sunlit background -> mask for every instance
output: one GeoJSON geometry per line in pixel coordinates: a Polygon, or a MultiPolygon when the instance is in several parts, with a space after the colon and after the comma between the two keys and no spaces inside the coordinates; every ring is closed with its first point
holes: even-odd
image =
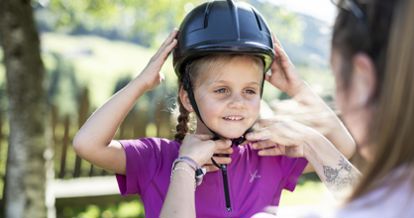
{"type": "Polygon", "coordinates": [[[270,2],[281,7],[283,7],[292,12],[304,14],[309,15],[327,23],[332,24],[334,20],[336,13],[336,9],[330,0],[267,0],[270,2]]]}
{"type": "MultiPolygon", "coordinates": [[[[122,87],[142,70],[163,40],[173,28],[177,27],[187,12],[203,1],[199,0],[124,0],[120,1],[66,0],[33,0],[32,3],[41,37],[42,56],[47,72],[45,85],[48,95],[48,103],[51,109],[54,146],[56,204],[58,217],[143,217],[143,208],[138,197],[120,198],[113,175],[77,158],[70,145],[74,134],[90,114],[114,93],[122,87]]],[[[299,73],[313,88],[322,97],[333,107],[333,80],[329,67],[329,54],[331,27],[335,16],[336,10],[329,0],[247,0],[264,15],[276,36],[279,38],[299,73]]],[[[165,82],[141,98],[117,133],[117,138],[135,138],[145,136],[172,137],[175,122],[172,113],[176,96],[176,78],[169,58],[162,70],[166,75],[165,82]]],[[[314,175],[309,175],[301,178],[296,191],[292,194],[287,193],[282,197],[281,208],[307,208],[326,203],[329,199],[326,192],[314,175]]],[[[7,103],[5,89],[5,76],[2,51],[0,51],[0,178],[4,178],[7,150],[7,139],[9,132],[7,120],[7,103]]],[[[273,113],[295,113],[295,107],[288,103],[288,96],[266,85],[264,100],[273,113]]],[[[3,180],[0,180],[0,189],[3,190],[3,180]]]]}

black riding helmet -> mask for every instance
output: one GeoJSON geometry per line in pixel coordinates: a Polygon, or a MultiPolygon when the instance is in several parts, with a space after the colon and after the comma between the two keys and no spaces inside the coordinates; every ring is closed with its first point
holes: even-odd
{"type": "MultiPolygon", "coordinates": [[[[185,18],[180,26],[177,38],[179,42],[173,52],[173,63],[176,74],[183,83],[184,89],[188,92],[190,101],[199,119],[204,122],[200,114],[194,97],[192,84],[186,67],[191,61],[208,55],[219,54],[244,54],[257,56],[261,58],[264,64],[264,73],[268,70],[274,58],[273,44],[270,30],[263,17],[254,7],[246,3],[229,0],[218,0],[204,3],[193,9],[185,18]]],[[[234,140],[235,144],[242,142],[244,137],[234,140]]],[[[221,137],[213,131],[209,129],[214,135],[216,139],[221,137]]],[[[263,74],[262,90],[263,92],[264,74],[263,74]]]]}
{"type": "Polygon", "coordinates": [[[210,1],[200,5],[192,10],[185,18],[181,24],[177,37],[178,41],[178,45],[173,52],[173,63],[176,74],[180,77],[185,71],[185,67],[191,60],[211,54],[227,54],[249,54],[258,56],[264,61],[264,73],[269,69],[274,57],[274,53],[272,39],[270,30],[263,17],[254,7],[246,3],[229,0],[225,1],[210,1]]]}

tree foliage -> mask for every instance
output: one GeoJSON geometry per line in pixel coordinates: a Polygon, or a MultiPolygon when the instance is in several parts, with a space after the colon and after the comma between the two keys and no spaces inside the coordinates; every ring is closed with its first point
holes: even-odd
{"type": "Polygon", "coordinates": [[[121,0],[117,1],[103,0],[51,0],[47,2],[41,0],[37,0],[35,6],[40,27],[46,30],[61,31],[72,33],[93,33],[111,38],[115,38],[133,41],[145,46],[150,46],[155,43],[159,37],[163,37],[169,33],[173,28],[179,25],[187,11],[202,1],[198,0],[121,0]]]}
{"type": "MultiPolygon", "coordinates": [[[[148,47],[156,44],[175,27],[178,27],[185,15],[194,7],[205,1],[201,0],[121,0],[117,1],[103,0],[36,0],[34,5],[37,13],[38,22],[43,30],[56,31],[61,31],[74,34],[95,34],[114,39],[121,39],[135,42],[148,47]]],[[[292,42],[300,42],[302,28],[301,24],[294,14],[278,7],[266,1],[254,0],[245,0],[256,7],[265,17],[270,25],[276,32],[282,38],[292,42]]]]}

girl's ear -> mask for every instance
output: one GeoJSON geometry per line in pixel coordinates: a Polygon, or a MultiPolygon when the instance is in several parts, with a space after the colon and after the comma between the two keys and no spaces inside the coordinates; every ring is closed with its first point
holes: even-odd
{"type": "Polygon", "coordinates": [[[374,65],[370,57],[365,54],[360,53],[354,56],[353,61],[353,65],[354,65],[353,69],[352,82],[350,89],[350,95],[352,99],[348,99],[357,107],[366,107],[370,102],[375,95],[377,83],[376,72],[374,65]]]}
{"type": "Polygon", "coordinates": [[[181,102],[185,109],[189,112],[193,112],[194,110],[190,102],[187,91],[184,90],[183,86],[181,86],[179,92],[179,97],[181,102]]]}

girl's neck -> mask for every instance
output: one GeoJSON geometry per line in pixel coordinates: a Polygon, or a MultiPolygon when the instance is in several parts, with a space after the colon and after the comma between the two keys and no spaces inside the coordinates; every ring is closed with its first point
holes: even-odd
{"type": "Polygon", "coordinates": [[[200,134],[213,135],[209,129],[201,122],[198,121],[197,124],[195,133],[198,134],[200,134]]]}

